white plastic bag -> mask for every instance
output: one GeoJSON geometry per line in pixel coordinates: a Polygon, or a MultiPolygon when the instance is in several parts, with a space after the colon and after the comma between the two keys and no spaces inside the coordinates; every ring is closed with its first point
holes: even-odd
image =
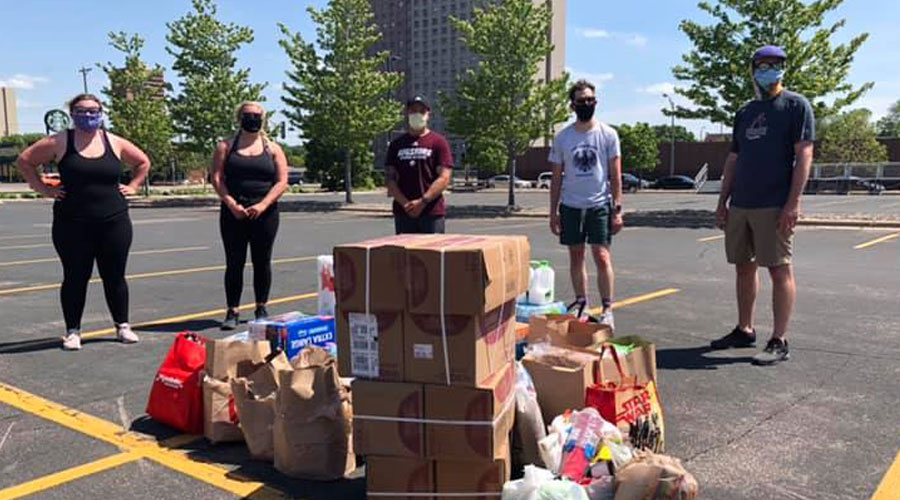
{"type": "Polygon", "coordinates": [[[317,314],[325,316],[334,316],[335,312],[335,291],[334,276],[333,255],[321,255],[317,257],[318,303],[317,314]]]}
{"type": "Polygon", "coordinates": [[[515,385],[516,411],[513,453],[513,464],[517,467],[528,465],[544,466],[539,451],[539,441],[546,436],[546,430],[537,398],[537,394],[532,379],[528,372],[521,363],[516,362],[516,380],[515,385]]]}
{"type": "Polygon", "coordinates": [[[542,484],[537,493],[537,500],[590,500],[584,488],[580,485],[571,481],[559,480],[556,480],[542,484]]]}
{"type": "Polygon", "coordinates": [[[501,500],[537,500],[537,492],[541,485],[549,481],[553,481],[554,475],[552,472],[532,465],[526,465],[523,479],[508,482],[504,484],[501,500]]]}
{"type": "Polygon", "coordinates": [[[565,415],[559,415],[553,419],[549,427],[549,432],[547,436],[539,441],[538,444],[540,455],[545,467],[555,474],[559,474],[559,470],[562,460],[562,451],[565,440],[571,426],[571,421],[569,416],[565,415]]]}

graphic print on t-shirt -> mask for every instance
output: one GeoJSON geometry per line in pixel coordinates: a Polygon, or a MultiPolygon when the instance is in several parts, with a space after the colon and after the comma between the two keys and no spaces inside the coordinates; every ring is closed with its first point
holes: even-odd
{"type": "Polygon", "coordinates": [[[590,172],[598,166],[599,151],[595,145],[583,143],[578,145],[573,149],[572,156],[574,165],[582,172],[576,175],[591,175],[590,172]]]}
{"type": "Polygon", "coordinates": [[[746,129],[746,138],[751,141],[760,139],[766,136],[768,130],[766,114],[761,112],[746,129]]]}
{"type": "Polygon", "coordinates": [[[418,142],[414,142],[411,147],[398,149],[397,158],[402,162],[408,162],[409,166],[414,166],[416,161],[421,161],[426,160],[431,157],[433,150],[429,148],[418,147],[418,142]]]}

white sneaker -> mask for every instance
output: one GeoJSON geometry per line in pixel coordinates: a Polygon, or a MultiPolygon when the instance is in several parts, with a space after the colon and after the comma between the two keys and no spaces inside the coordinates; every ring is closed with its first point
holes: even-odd
{"type": "Polygon", "coordinates": [[[613,313],[611,309],[606,309],[601,315],[599,319],[599,323],[608,325],[614,332],[615,329],[615,324],[614,317],[613,313]]]}
{"type": "Polygon", "coordinates": [[[137,343],[139,340],[138,336],[136,335],[128,323],[124,323],[116,325],[116,331],[117,339],[121,342],[126,344],[130,344],[137,343]]]}
{"type": "Polygon", "coordinates": [[[62,339],[62,349],[69,351],[81,350],[81,336],[80,330],[76,329],[68,330],[66,334],[62,339]]]}

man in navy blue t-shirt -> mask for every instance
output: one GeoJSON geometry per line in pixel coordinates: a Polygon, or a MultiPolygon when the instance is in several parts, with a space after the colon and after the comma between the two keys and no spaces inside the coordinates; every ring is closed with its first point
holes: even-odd
{"type": "Polygon", "coordinates": [[[811,106],[804,96],[784,89],[783,82],[787,55],[780,47],[766,46],[758,50],[752,58],[752,72],[757,99],[746,104],[735,116],[731,151],[725,163],[721,193],[716,214],[717,226],[724,230],[728,262],[736,266],[739,322],[731,333],[711,343],[712,349],[755,346],[756,333],[753,323],[753,312],[759,284],[757,271],[759,266],[768,267],[773,284],[773,304],[774,326],[773,333],[764,350],[754,358],[754,363],[768,365],[789,359],[788,343],[785,339],[796,292],[791,260],[794,229],[799,215],[800,198],[809,175],[815,136],[815,120],[811,106]]]}

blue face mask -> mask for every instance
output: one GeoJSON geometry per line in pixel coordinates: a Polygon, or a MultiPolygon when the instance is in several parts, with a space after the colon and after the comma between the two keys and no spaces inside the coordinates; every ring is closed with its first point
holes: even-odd
{"type": "Polygon", "coordinates": [[[770,69],[757,69],[754,73],[754,79],[762,89],[768,91],[774,85],[782,80],[784,76],[784,70],[782,69],[768,68],[770,69]]]}
{"type": "Polygon", "coordinates": [[[72,116],[75,127],[81,130],[89,132],[95,131],[103,125],[103,114],[99,112],[96,113],[73,113],[72,116]]]}

